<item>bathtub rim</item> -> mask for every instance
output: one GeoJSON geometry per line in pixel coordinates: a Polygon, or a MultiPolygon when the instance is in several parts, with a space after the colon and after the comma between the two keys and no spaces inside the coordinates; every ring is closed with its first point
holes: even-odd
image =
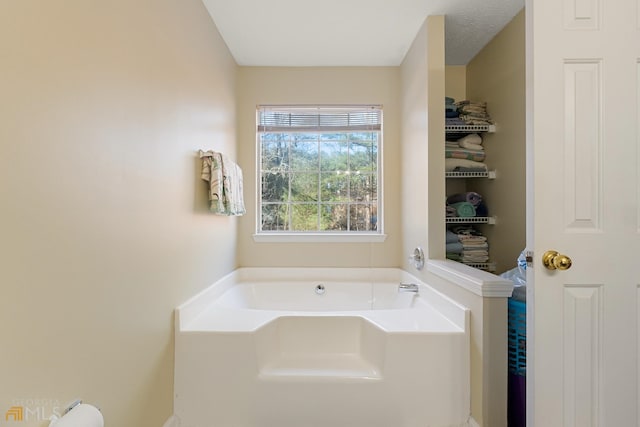
{"type": "Polygon", "coordinates": [[[246,282],[299,281],[303,278],[313,277],[313,281],[340,281],[401,282],[408,282],[420,284],[420,295],[432,308],[440,313],[463,331],[469,331],[470,318],[470,309],[457,302],[411,274],[399,268],[367,268],[291,267],[241,267],[224,276],[178,306],[175,310],[175,322],[176,332],[188,330],[187,325],[211,306],[218,297],[236,284],[246,282]]]}

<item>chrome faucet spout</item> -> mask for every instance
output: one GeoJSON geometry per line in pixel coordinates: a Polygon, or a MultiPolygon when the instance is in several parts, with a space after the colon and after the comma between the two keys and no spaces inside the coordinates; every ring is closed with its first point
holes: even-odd
{"type": "Polygon", "coordinates": [[[414,283],[400,283],[398,288],[398,292],[412,292],[418,294],[419,292],[419,285],[414,283]]]}

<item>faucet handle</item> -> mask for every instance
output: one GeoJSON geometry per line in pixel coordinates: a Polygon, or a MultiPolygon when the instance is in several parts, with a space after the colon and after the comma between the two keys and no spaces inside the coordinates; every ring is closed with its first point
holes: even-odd
{"type": "Polygon", "coordinates": [[[425,259],[424,257],[424,253],[421,247],[417,246],[414,250],[412,254],[410,254],[409,259],[410,263],[418,270],[421,270],[424,266],[425,259]]]}

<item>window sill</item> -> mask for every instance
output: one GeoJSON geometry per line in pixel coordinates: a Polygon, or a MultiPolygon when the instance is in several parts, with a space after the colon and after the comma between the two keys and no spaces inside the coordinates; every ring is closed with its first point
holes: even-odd
{"type": "Polygon", "coordinates": [[[254,241],[260,243],[383,243],[386,239],[386,234],[356,233],[267,233],[253,234],[254,241]]]}

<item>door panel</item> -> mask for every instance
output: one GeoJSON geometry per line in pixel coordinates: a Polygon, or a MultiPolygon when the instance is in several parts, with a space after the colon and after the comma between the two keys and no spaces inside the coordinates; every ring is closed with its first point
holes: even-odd
{"type": "Polygon", "coordinates": [[[602,361],[601,352],[602,344],[603,300],[602,302],[603,286],[564,286],[563,317],[564,321],[563,340],[564,400],[565,404],[564,413],[564,425],[573,426],[592,426],[597,425],[600,418],[602,361]]]}
{"type": "Polygon", "coordinates": [[[528,420],[530,426],[640,426],[638,417],[640,376],[638,357],[640,346],[640,184],[640,139],[638,135],[640,92],[640,0],[527,0],[528,64],[528,145],[533,157],[531,178],[532,208],[528,210],[528,249],[533,251],[533,265],[528,270],[528,281],[533,289],[528,301],[529,315],[528,391],[529,395],[528,420]],[[547,270],[540,260],[546,250],[556,250],[572,258],[573,264],[569,270],[547,270]]]}
{"type": "Polygon", "coordinates": [[[564,100],[565,104],[564,113],[564,160],[563,164],[565,196],[565,222],[567,227],[575,231],[598,231],[601,227],[600,221],[603,209],[601,192],[602,184],[601,165],[602,159],[601,116],[602,108],[600,96],[601,88],[601,64],[599,60],[585,61],[573,61],[564,61],[564,100]]]}

